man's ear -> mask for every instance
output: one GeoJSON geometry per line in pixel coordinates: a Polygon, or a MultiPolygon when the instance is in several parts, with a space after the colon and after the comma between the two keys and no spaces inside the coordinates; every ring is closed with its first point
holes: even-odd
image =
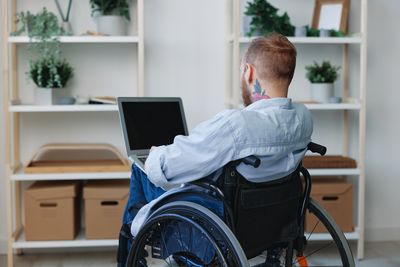
{"type": "Polygon", "coordinates": [[[254,82],[254,74],[255,70],[253,65],[252,67],[252,65],[247,63],[245,66],[245,76],[246,82],[250,85],[252,85],[254,82]]]}

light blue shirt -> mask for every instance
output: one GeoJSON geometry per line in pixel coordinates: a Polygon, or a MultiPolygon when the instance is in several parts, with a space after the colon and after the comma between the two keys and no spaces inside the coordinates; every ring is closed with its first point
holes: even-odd
{"type": "Polygon", "coordinates": [[[311,139],[313,128],[313,122],[309,110],[302,104],[294,103],[288,98],[275,98],[267,100],[260,100],[241,110],[227,110],[218,114],[213,118],[198,125],[189,136],[177,136],[174,140],[173,144],[154,148],[147,159],[145,166],[146,173],[153,184],[166,190],[176,187],[182,184],[202,178],[219,171],[225,165],[231,161],[243,158],[250,155],[258,156],[261,160],[260,168],[256,168],[242,164],[238,167],[238,171],[247,179],[252,182],[264,182],[283,177],[293,172],[307,151],[307,146],[311,139]]]}

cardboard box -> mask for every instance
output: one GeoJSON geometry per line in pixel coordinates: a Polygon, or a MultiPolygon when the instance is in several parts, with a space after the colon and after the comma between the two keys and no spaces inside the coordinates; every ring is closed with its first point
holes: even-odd
{"type": "Polygon", "coordinates": [[[128,200],[129,192],[129,180],[117,180],[113,181],[89,181],[84,187],[83,193],[85,202],[85,234],[87,239],[118,239],[122,223],[122,218],[125,207],[128,200]]]}
{"type": "Polygon", "coordinates": [[[64,181],[50,182],[36,182],[27,189],[25,193],[25,233],[27,241],[60,240],[73,240],[79,230],[79,224],[80,220],[79,215],[79,182],[64,181]]]}
{"type": "MultiPolygon", "coordinates": [[[[352,212],[353,208],[352,197],[352,185],[343,178],[331,178],[326,177],[322,178],[313,178],[311,197],[324,207],[331,216],[332,216],[343,232],[353,232],[353,216],[352,212]]],[[[316,217],[312,214],[307,212],[306,216],[305,227],[306,232],[311,232],[317,223],[316,217]]],[[[317,233],[327,232],[326,228],[320,222],[313,232],[317,233]]]]}

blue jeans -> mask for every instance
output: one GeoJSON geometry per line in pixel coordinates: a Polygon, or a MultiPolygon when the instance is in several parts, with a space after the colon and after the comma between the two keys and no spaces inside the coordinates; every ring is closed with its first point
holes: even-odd
{"type": "Polygon", "coordinates": [[[128,201],[124,213],[122,221],[123,223],[120,231],[117,258],[118,267],[124,267],[126,263],[131,246],[132,245],[131,224],[136,215],[141,207],[165,193],[163,189],[157,187],[150,182],[146,174],[142,171],[134,164],[132,166],[132,171],[130,181],[130,191],[128,201]]]}
{"type": "Polygon", "coordinates": [[[157,187],[151,183],[146,174],[139,168],[134,164],[132,166],[132,171],[130,181],[130,192],[128,201],[125,210],[123,217],[123,224],[130,224],[133,220],[140,208],[165,193],[166,191],[161,188],[157,187]]]}

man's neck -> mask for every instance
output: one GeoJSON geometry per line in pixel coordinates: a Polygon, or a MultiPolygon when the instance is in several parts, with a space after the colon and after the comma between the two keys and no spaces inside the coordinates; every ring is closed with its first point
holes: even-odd
{"type": "Polygon", "coordinates": [[[287,98],[288,86],[285,84],[274,83],[268,82],[264,82],[260,81],[260,85],[261,87],[264,91],[266,95],[270,98],[287,98]]]}

